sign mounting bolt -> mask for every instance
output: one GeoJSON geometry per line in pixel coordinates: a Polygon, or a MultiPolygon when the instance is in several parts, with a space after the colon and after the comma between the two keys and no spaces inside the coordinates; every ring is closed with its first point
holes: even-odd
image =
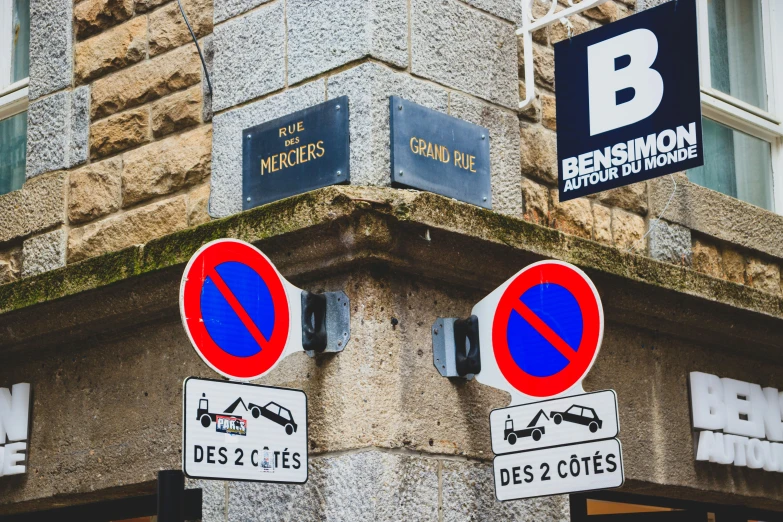
{"type": "Polygon", "coordinates": [[[481,137],[482,141],[483,140],[486,138],[485,134],[482,134],[481,137]]]}
{"type": "Polygon", "coordinates": [[[251,197],[247,197],[247,201],[250,202],[251,201],[251,197]]]}
{"type": "Polygon", "coordinates": [[[339,169],[336,173],[337,176],[341,176],[341,174],[342,174],[340,170],[339,169]]]}
{"type": "Polygon", "coordinates": [[[403,170],[400,170],[399,173],[400,176],[403,176],[403,170]]]}
{"type": "Polygon", "coordinates": [[[341,107],[339,106],[341,105],[336,105],[336,110],[337,110],[339,111],[341,107]]]}
{"type": "Polygon", "coordinates": [[[402,104],[399,104],[398,106],[398,110],[402,110],[403,108],[402,104]]]}

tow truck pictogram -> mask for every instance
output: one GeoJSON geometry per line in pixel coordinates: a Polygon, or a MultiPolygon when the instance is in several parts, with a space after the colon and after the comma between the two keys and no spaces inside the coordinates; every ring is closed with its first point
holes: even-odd
{"type": "Polygon", "coordinates": [[[532,437],[534,441],[539,441],[545,432],[544,426],[536,426],[542,414],[547,421],[549,418],[543,410],[540,410],[528,425],[527,428],[519,430],[514,430],[514,424],[510,414],[505,422],[504,439],[508,441],[509,444],[514,445],[518,438],[527,437],[532,437]]]}
{"type": "Polygon", "coordinates": [[[246,435],[247,427],[246,420],[238,415],[233,414],[240,403],[247,409],[247,407],[241,397],[232,403],[222,414],[209,412],[209,403],[204,393],[202,393],[202,397],[199,401],[196,418],[204,428],[208,428],[214,421],[217,424],[216,431],[237,435],[246,435]]]}

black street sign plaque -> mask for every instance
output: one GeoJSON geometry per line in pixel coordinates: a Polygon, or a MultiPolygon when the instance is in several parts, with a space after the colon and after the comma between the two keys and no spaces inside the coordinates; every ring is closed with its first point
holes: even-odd
{"type": "Polygon", "coordinates": [[[393,95],[390,99],[391,155],[391,178],[393,186],[402,186],[429,191],[486,208],[491,208],[490,158],[489,135],[488,129],[419,105],[393,95]]]}
{"type": "Polygon", "coordinates": [[[243,210],[326,186],[350,182],[349,157],[349,117],[348,96],[343,96],[247,129],[243,130],[243,210]]]}
{"type": "Polygon", "coordinates": [[[391,177],[393,186],[401,186],[430,191],[486,208],[492,208],[492,191],[489,175],[489,130],[392,95],[389,99],[391,115],[391,177]]]}

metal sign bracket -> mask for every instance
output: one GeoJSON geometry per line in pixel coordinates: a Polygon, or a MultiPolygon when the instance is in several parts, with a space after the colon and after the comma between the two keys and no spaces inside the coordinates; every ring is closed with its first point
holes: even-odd
{"type": "Polygon", "coordinates": [[[567,17],[597,6],[606,2],[608,0],[584,0],[575,5],[573,0],[568,0],[569,7],[556,13],[556,8],[559,0],[542,0],[551,3],[547,14],[536,20],[532,12],[534,3],[541,0],[522,0],[522,27],[516,31],[517,36],[522,34],[524,45],[525,78],[526,98],[519,103],[519,110],[527,108],[535,98],[535,71],[533,59],[533,32],[546,27],[558,21],[569,27],[570,35],[570,24],[567,17]]]}
{"type": "Polygon", "coordinates": [[[432,328],[433,352],[433,363],[443,377],[461,377],[469,380],[481,371],[481,363],[479,333],[479,322],[477,316],[473,315],[466,319],[448,318],[437,318],[432,328]]]}
{"type": "Polygon", "coordinates": [[[302,344],[306,354],[312,358],[318,354],[329,353],[337,353],[343,351],[350,338],[350,301],[346,294],[342,291],[319,294],[303,291],[301,296],[302,322],[302,344]]]}

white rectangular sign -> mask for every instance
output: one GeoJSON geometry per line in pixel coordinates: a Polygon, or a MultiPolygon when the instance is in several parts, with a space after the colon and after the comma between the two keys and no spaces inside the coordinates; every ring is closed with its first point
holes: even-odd
{"type": "Polygon", "coordinates": [[[624,476],[620,441],[615,438],[582,444],[497,456],[494,460],[494,471],[496,498],[502,501],[621,487],[624,482],[624,476]]]}
{"type": "Polygon", "coordinates": [[[307,397],[303,391],[265,386],[194,378],[190,377],[184,381],[183,470],[189,478],[221,479],[304,484],[308,477],[308,452],[307,397]]]}
{"type": "Polygon", "coordinates": [[[606,390],[586,394],[548,400],[493,410],[490,415],[491,440],[493,452],[498,455],[612,438],[619,434],[619,422],[616,393],[612,390],[606,390]]]}

